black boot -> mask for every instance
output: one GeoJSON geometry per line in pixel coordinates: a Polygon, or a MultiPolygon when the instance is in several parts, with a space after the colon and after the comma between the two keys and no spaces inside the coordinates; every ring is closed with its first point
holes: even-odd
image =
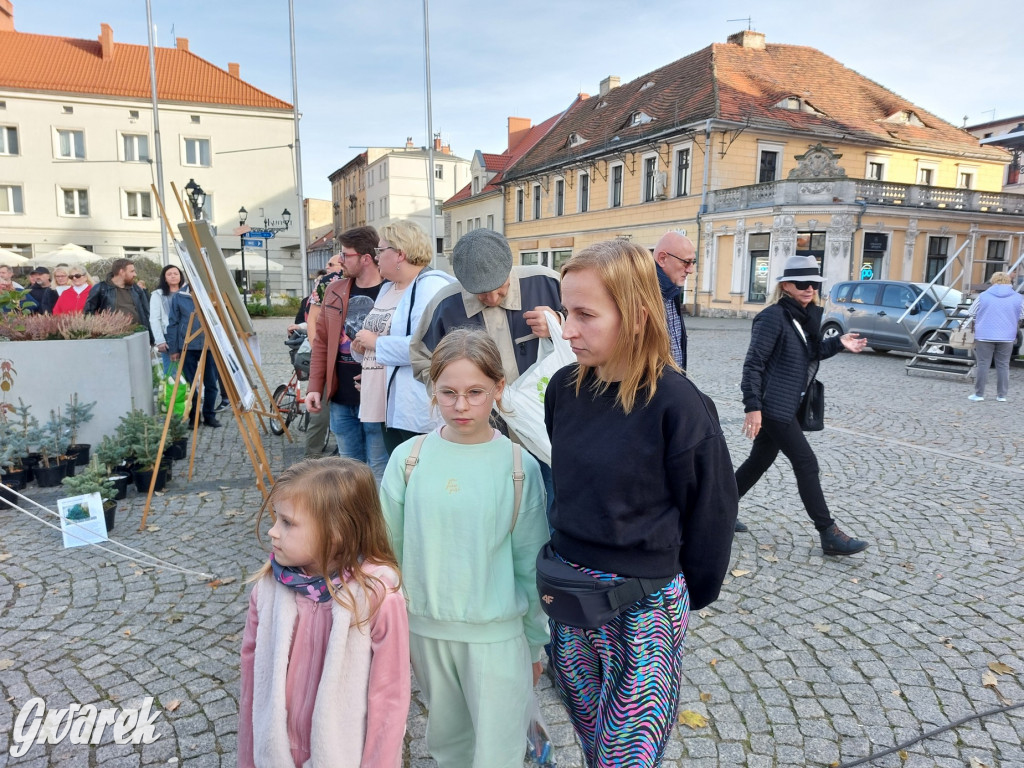
{"type": "Polygon", "coordinates": [[[735,532],[748,532],[749,530],[748,526],[744,523],[737,519],[734,528],[735,532]]]}
{"type": "Polygon", "coordinates": [[[835,523],[820,533],[822,548],[825,555],[838,556],[852,555],[861,552],[869,546],[868,542],[852,538],[839,529],[835,523]]]}

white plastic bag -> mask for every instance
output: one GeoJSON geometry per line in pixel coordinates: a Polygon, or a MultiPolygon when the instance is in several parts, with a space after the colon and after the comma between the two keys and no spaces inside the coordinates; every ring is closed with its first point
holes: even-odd
{"type": "Polygon", "coordinates": [[[534,692],[531,710],[531,719],[527,733],[527,746],[526,765],[532,768],[536,767],[547,768],[557,768],[557,762],[554,752],[554,746],[551,741],[546,723],[542,714],[536,692],[534,692]]]}
{"type": "Polygon", "coordinates": [[[550,338],[540,338],[538,360],[514,382],[505,388],[502,398],[502,408],[495,407],[495,412],[501,416],[531,454],[550,465],[551,459],[551,448],[544,421],[544,397],[551,376],[562,367],[576,362],[576,358],[568,341],[562,340],[560,324],[552,313],[545,313],[550,338]]]}

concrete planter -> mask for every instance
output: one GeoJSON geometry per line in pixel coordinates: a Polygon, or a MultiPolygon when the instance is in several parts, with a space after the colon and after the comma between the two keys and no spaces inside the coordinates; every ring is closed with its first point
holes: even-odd
{"type": "Polygon", "coordinates": [[[114,432],[120,417],[133,408],[138,408],[149,414],[153,414],[153,391],[149,337],[145,331],[124,338],[101,339],[0,342],[0,360],[11,360],[17,373],[11,391],[7,393],[7,400],[17,406],[19,396],[31,408],[31,412],[42,424],[47,420],[51,409],[64,408],[73,393],[78,392],[79,402],[96,402],[92,420],[80,428],[77,437],[79,443],[98,444],[103,436],[114,432]]]}

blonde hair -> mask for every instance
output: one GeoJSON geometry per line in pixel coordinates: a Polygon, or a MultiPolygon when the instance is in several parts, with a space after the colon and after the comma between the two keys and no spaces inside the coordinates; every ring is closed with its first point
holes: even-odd
{"type": "Polygon", "coordinates": [[[429,236],[416,224],[407,220],[399,220],[381,228],[380,232],[381,238],[398,250],[405,254],[406,260],[412,266],[428,266],[432,259],[434,249],[430,242],[429,236]]]}
{"type": "MultiPolygon", "coordinates": [[[[363,570],[362,563],[388,566],[398,573],[399,567],[390,543],[373,473],[365,463],[351,459],[334,456],[318,459],[307,459],[292,465],[281,474],[256,517],[256,534],[262,543],[261,524],[264,514],[269,514],[275,522],[274,502],[290,500],[304,511],[313,528],[314,562],[306,569],[310,575],[323,577],[333,599],[353,614],[359,625],[365,624],[375,615],[388,589],[397,591],[399,585],[390,585],[363,570]],[[348,580],[356,581],[371,604],[368,613],[361,609],[359,601],[348,585],[348,580]],[[343,577],[340,590],[331,582],[335,574],[343,577]]],[[[273,574],[269,560],[251,580],[255,581],[273,574]]]]}
{"type": "MultiPolygon", "coordinates": [[[[561,271],[562,280],[570,273],[590,269],[597,275],[617,308],[623,324],[607,365],[611,369],[623,374],[616,400],[627,414],[631,411],[641,390],[645,390],[648,403],[656,392],[657,383],[665,369],[680,370],[672,357],[665,313],[654,262],[648,251],[624,241],[617,240],[597,243],[581,251],[564,264],[561,271]],[[627,330],[633,322],[639,327],[634,335],[627,330]]],[[[579,364],[576,376],[577,394],[590,368],[579,364]]],[[[601,382],[596,388],[601,393],[608,388],[610,382],[601,382]]]]}
{"type": "Polygon", "coordinates": [[[1011,278],[1009,274],[1003,271],[999,271],[992,274],[988,281],[991,285],[1002,284],[1011,284],[1011,278]]]}
{"type": "MultiPolygon", "coordinates": [[[[432,385],[431,400],[432,405],[438,404],[432,387],[448,366],[459,360],[465,359],[473,364],[489,379],[498,383],[503,383],[505,378],[499,350],[493,339],[485,331],[465,328],[460,328],[449,332],[441,340],[432,353],[429,376],[432,385]]],[[[503,411],[499,398],[495,400],[503,411]]]]}
{"type": "MultiPolygon", "coordinates": [[[[781,286],[786,282],[794,282],[786,280],[787,281],[779,281],[774,288],[766,303],[766,306],[778,303],[781,298],[786,295],[781,286]]],[[[819,287],[810,303],[816,305],[822,305],[823,301],[822,293],[823,283],[819,283],[819,287]]]]}

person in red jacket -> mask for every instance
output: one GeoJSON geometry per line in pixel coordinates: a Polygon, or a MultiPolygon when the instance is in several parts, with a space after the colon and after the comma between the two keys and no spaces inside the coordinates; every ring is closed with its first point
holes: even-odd
{"type": "Polygon", "coordinates": [[[72,267],[69,271],[69,277],[71,281],[70,287],[62,293],[57,300],[52,312],[55,315],[81,313],[85,307],[91,288],[91,278],[85,269],[80,267],[72,267]]]}

